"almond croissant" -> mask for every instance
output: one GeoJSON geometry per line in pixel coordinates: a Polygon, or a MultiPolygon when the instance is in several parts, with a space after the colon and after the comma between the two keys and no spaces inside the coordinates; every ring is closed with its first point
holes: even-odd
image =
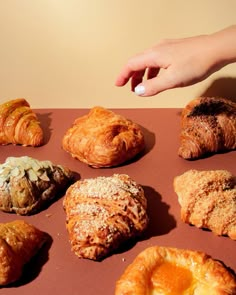
{"type": "Polygon", "coordinates": [[[21,215],[29,215],[37,212],[43,208],[47,204],[53,201],[61,191],[66,189],[73,179],[73,173],[68,169],[59,165],[54,165],[49,161],[40,161],[26,156],[21,157],[8,157],[4,163],[0,165],[0,210],[7,212],[14,212],[21,215]]]}
{"type": "Polygon", "coordinates": [[[75,121],[72,127],[68,129],[63,138],[62,145],[64,150],[70,153],[75,158],[95,168],[117,166],[133,158],[143,150],[145,146],[143,134],[140,127],[135,123],[111,111],[101,107],[94,107],[88,114],[77,119],[75,121]]]}
{"type": "Polygon", "coordinates": [[[7,285],[16,281],[22,276],[23,268],[37,253],[44,243],[48,240],[49,236],[43,232],[31,225],[22,220],[17,220],[7,223],[0,223],[0,285],[7,285]]]}
{"type": "Polygon", "coordinates": [[[132,180],[128,175],[122,174],[114,174],[113,176],[107,177],[100,177],[76,181],[67,191],[64,201],[64,206],[66,214],[66,225],[69,235],[69,239],[73,250],[76,255],[81,258],[86,258],[95,260],[99,260],[109,255],[112,251],[116,249],[124,242],[132,238],[139,236],[146,228],[148,221],[147,212],[146,214],[147,202],[142,187],[132,180]]]}
{"type": "Polygon", "coordinates": [[[236,240],[236,177],[232,175],[229,171],[223,170],[212,170],[206,171],[190,170],[179,176],[175,177],[174,182],[174,189],[178,196],[178,200],[181,206],[181,219],[186,223],[192,224],[199,228],[206,228],[218,235],[228,235],[231,239],[236,240]]]}
{"type": "Polygon", "coordinates": [[[43,144],[43,131],[38,120],[36,114],[32,110],[28,102],[22,98],[9,101],[0,105],[0,145],[13,144],[19,144],[25,146],[39,146],[43,144]]]}
{"type": "Polygon", "coordinates": [[[197,159],[210,153],[214,153],[236,149],[236,104],[232,101],[223,98],[205,97],[201,97],[191,101],[185,108],[182,113],[182,123],[180,139],[180,145],[178,155],[186,159],[197,159]]]}

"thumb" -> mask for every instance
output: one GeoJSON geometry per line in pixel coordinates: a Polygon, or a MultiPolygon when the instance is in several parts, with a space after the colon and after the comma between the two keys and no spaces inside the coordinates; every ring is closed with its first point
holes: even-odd
{"type": "Polygon", "coordinates": [[[152,96],[164,91],[175,87],[175,84],[173,80],[169,78],[168,79],[164,72],[163,74],[157,76],[157,77],[144,81],[140,84],[135,87],[134,92],[138,95],[144,97],[152,96]]]}

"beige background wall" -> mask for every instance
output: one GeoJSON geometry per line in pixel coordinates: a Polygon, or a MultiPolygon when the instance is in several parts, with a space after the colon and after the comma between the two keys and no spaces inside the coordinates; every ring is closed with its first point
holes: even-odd
{"type": "Polygon", "coordinates": [[[25,97],[34,108],[89,108],[95,105],[100,105],[110,108],[182,107],[191,99],[203,93],[223,95],[231,89],[229,95],[235,95],[236,64],[226,67],[203,82],[187,88],[170,90],[151,98],[140,98],[131,93],[129,85],[123,88],[118,88],[114,86],[115,79],[120,69],[130,56],[152,46],[162,38],[176,38],[199,34],[205,34],[213,32],[236,22],[236,0],[231,0],[114,0],[0,0],[0,102],[17,97],[25,97]]]}

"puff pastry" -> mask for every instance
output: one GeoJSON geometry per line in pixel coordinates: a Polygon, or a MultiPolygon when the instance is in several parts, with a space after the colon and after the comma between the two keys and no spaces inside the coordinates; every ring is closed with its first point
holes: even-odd
{"type": "Polygon", "coordinates": [[[115,295],[188,295],[223,295],[236,294],[236,281],[235,277],[226,267],[223,263],[215,260],[208,255],[202,252],[173,248],[153,246],[140,253],[127,268],[116,284],[115,295]]]}
{"type": "Polygon", "coordinates": [[[95,168],[117,166],[133,158],[143,150],[145,146],[144,137],[140,127],[135,123],[111,111],[101,107],[93,107],[88,114],[75,120],[73,127],[69,128],[63,138],[62,145],[64,150],[70,153],[75,158],[95,168]]]}
{"type": "Polygon", "coordinates": [[[181,206],[181,219],[186,223],[192,224],[199,228],[206,228],[218,235],[228,235],[231,239],[236,240],[236,177],[226,170],[212,170],[206,171],[190,170],[174,178],[174,189],[178,196],[178,200],[181,206]]]}
{"type": "Polygon", "coordinates": [[[147,203],[142,187],[139,185],[127,175],[123,174],[114,174],[113,176],[107,177],[102,177],[80,180],[70,186],[67,191],[63,202],[66,214],[66,224],[72,249],[77,256],[81,258],[86,258],[96,260],[100,260],[108,256],[111,252],[119,247],[123,242],[141,235],[148,223],[148,219],[146,211],[147,203]]]}
{"type": "Polygon", "coordinates": [[[182,122],[180,138],[180,146],[178,151],[178,155],[186,159],[195,159],[215,153],[225,151],[236,149],[236,103],[232,101],[223,98],[205,97],[201,97],[193,100],[185,107],[182,113],[182,122]]]}
{"type": "Polygon", "coordinates": [[[15,144],[26,146],[41,146],[43,143],[43,131],[41,127],[40,123],[36,115],[32,110],[28,102],[23,98],[18,98],[20,99],[11,100],[4,103],[0,106],[0,145],[15,144]]]}
{"type": "Polygon", "coordinates": [[[49,236],[32,225],[22,220],[17,220],[7,223],[0,223],[0,285],[7,285],[16,281],[20,279],[22,275],[24,266],[36,255],[39,250],[43,245],[48,240],[49,236]]]}
{"type": "Polygon", "coordinates": [[[55,200],[59,193],[67,188],[73,180],[74,174],[68,169],[60,165],[55,165],[48,161],[40,161],[27,156],[21,157],[8,157],[4,163],[0,165],[0,210],[7,212],[13,212],[22,215],[27,215],[38,212],[47,204],[55,200]]]}

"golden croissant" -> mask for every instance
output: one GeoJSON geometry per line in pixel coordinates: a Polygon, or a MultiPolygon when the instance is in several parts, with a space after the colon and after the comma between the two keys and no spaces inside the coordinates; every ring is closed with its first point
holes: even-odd
{"type": "Polygon", "coordinates": [[[144,136],[140,127],[135,123],[111,111],[101,107],[93,107],[87,115],[81,117],[76,119],[72,127],[68,129],[63,138],[62,145],[64,150],[70,153],[75,158],[95,168],[117,166],[133,158],[143,150],[145,146],[144,140],[144,136]]]}
{"type": "Polygon", "coordinates": [[[180,146],[178,151],[178,155],[186,159],[195,159],[214,153],[236,149],[236,103],[232,101],[223,98],[205,97],[201,97],[193,100],[185,107],[182,113],[182,122],[180,138],[180,146]]]}
{"type": "Polygon", "coordinates": [[[206,228],[218,235],[228,235],[231,239],[236,240],[236,178],[233,174],[226,170],[212,170],[206,171],[190,170],[174,178],[174,190],[178,196],[178,200],[181,206],[181,219],[186,223],[192,224],[199,228],[206,228]]]}
{"type": "Polygon", "coordinates": [[[115,295],[142,295],[146,294],[179,295],[231,295],[236,294],[236,277],[224,264],[224,263],[212,258],[211,256],[203,252],[185,249],[166,247],[152,246],[142,251],[126,269],[116,283],[115,295]]]}
{"type": "Polygon", "coordinates": [[[32,110],[28,102],[24,98],[20,98],[3,103],[0,107],[0,145],[15,144],[26,146],[39,146],[43,144],[43,131],[40,125],[40,123],[36,115],[32,110]]]}
{"type": "Polygon", "coordinates": [[[17,220],[7,223],[0,223],[0,285],[7,285],[16,281],[20,279],[22,275],[24,266],[35,256],[44,243],[48,240],[49,236],[45,233],[36,228],[32,225],[22,220],[17,220]]]}
{"type": "Polygon", "coordinates": [[[0,210],[7,212],[13,212],[22,215],[29,215],[38,212],[47,204],[55,200],[60,193],[67,188],[72,181],[74,176],[70,170],[60,165],[55,165],[48,161],[40,161],[27,156],[21,157],[8,157],[4,163],[0,165],[0,210]]]}
{"type": "Polygon", "coordinates": [[[110,254],[120,246],[123,242],[141,235],[145,229],[148,223],[148,218],[146,210],[147,206],[147,202],[142,187],[139,185],[127,175],[123,174],[114,174],[113,176],[107,177],[102,177],[80,180],[69,187],[63,202],[66,214],[66,226],[69,234],[69,238],[73,251],[78,257],[99,260],[104,258],[110,254]]]}

